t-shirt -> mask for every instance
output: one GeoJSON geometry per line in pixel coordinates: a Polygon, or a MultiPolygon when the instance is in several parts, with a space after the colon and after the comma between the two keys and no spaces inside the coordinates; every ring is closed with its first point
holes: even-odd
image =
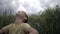
{"type": "Polygon", "coordinates": [[[30,25],[26,23],[17,24],[13,23],[14,24],[11,24],[2,28],[4,31],[8,31],[9,33],[10,34],[28,34],[28,30],[26,29],[30,28],[30,25]]]}

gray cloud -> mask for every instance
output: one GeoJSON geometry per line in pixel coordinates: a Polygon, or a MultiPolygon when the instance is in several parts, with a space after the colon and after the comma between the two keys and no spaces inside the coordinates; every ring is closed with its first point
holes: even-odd
{"type": "Polygon", "coordinates": [[[60,5],[60,0],[49,0],[43,1],[45,0],[40,0],[41,4],[41,6],[42,8],[47,7],[51,6],[50,7],[52,6],[53,8],[53,6],[60,5]]]}
{"type": "Polygon", "coordinates": [[[23,7],[24,7],[24,8],[26,11],[26,13],[31,14],[35,14],[42,10],[43,10],[48,7],[53,7],[57,5],[60,5],[60,0],[35,0],[35,2],[30,2],[30,4],[28,0],[24,1],[26,0],[23,1],[25,2],[20,2],[17,0],[0,0],[0,14],[5,11],[5,9],[11,8],[9,9],[13,11],[13,13],[17,13],[16,12],[20,5],[23,7]],[[13,1],[14,1],[14,2],[13,3],[13,1]],[[37,3],[37,4],[36,5],[36,3],[37,3]]]}

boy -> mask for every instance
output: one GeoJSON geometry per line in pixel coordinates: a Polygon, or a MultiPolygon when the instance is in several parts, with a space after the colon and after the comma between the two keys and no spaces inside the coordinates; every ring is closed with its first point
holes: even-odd
{"type": "Polygon", "coordinates": [[[16,19],[14,23],[12,24],[8,24],[10,25],[6,26],[1,29],[0,30],[0,34],[2,34],[4,32],[9,32],[9,34],[38,34],[37,30],[36,30],[30,26],[27,22],[28,21],[28,17],[26,13],[22,11],[22,12],[19,11],[16,15],[16,19]]]}

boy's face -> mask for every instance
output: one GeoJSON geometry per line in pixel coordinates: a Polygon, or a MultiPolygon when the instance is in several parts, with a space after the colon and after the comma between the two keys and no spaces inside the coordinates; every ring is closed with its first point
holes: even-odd
{"type": "Polygon", "coordinates": [[[26,16],[25,15],[23,12],[19,12],[17,15],[18,18],[22,18],[26,16]]]}
{"type": "Polygon", "coordinates": [[[21,22],[23,20],[28,18],[25,17],[25,13],[21,12],[18,12],[16,16],[17,19],[20,19],[21,22]]]}

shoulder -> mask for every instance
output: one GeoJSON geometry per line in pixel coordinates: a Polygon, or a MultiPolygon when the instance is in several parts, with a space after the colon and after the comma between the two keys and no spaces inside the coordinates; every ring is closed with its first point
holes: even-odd
{"type": "Polygon", "coordinates": [[[26,28],[26,29],[32,27],[27,23],[23,23],[23,27],[26,28]]]}
{"type": "Polygon", "coordinates": [[[21,23],[25,26],[29,26],[29,24],[27,23],[21,23]]]}

